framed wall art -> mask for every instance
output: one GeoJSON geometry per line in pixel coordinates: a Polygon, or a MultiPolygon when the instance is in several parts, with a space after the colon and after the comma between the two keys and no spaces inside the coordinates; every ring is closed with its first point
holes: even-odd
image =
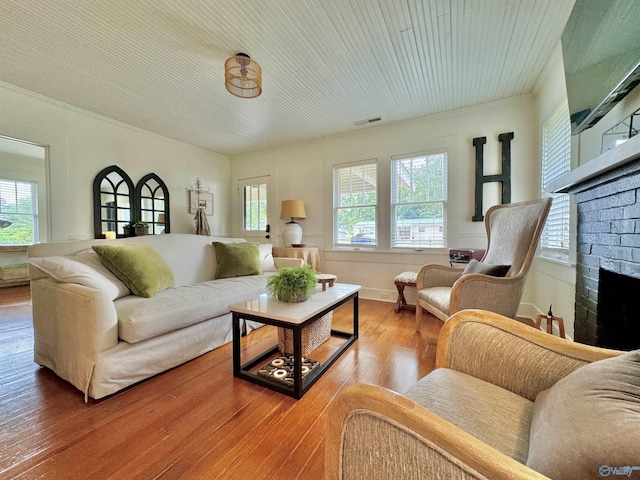
{"type": "Polygon", "coordinates": [[[205,214],[211,216],[213,215],[213,193],[201,192],[196,191],[198,190],[190,190],[189,193],[190,196],[189,201],[190,209],[190,213],[195,214],[199,208],[205,209],[205,214]]]}

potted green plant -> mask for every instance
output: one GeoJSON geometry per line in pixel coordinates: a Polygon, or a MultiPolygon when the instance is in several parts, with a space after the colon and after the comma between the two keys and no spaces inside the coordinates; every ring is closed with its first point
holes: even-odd
{"type": "Polygon", "coordinates": [[[134,233],[135,236],[147,235],[149,230],[149,227],[147,222],[140,221],[135,223],[132,226],[134,233]]]}
{"type": "Polygon", "coordinates": [[[274,275],[270,277],[267,283],[267,291],[276,297],[278,300],[289,303],[295,303],[305,301],[314,289],[317,283],[316,273],[308,264],[301,267],[286,267],[279,270],[274,275]]]}

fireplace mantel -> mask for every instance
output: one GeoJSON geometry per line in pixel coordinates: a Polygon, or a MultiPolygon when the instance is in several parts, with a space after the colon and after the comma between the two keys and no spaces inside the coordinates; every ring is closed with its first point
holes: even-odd
{"type": "Polygon", "coordinates": [[[550,182],[549,187],[550,191],[554,193],[568,193],[574,187],[586,181],[596,177],[621,166],[636,159],[640,158],[640,135],[636,135],[621,145],[598,156],[593,159],[550,182]]]}

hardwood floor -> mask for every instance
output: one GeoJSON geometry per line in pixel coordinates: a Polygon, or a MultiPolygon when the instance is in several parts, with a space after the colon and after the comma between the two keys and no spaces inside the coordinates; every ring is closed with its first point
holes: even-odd
{"type": "MultiPolygon", "coordinates": [[[[302,399],[297,400],[233,377],[230,344],[101,400],[84,403],[83,394],[48,370],[33,363],[33,338],[28,287],[0,289],[0,478],[102,479],[157,478],[282,479],[320,480],[323,476],[324,436],[328,404],[345,385],[361,382],[373,383],[402,392],[434,368],[436,339],[442,322],[429,315],[420,335],[414,332],[414,313],[407,311],[393,312],[394,304],[360,300],[360,338],[318,381],[302,399]]],[[[248,355],[276,343],[277,335],[274,327],[262,327],[244,339],[243,350],[248,355]]],[[[347,329],[351,320],[351,303],[335,311],[334,326],[347,329]]],[[[320,360],[332,346],[328,343],[309,356],[320,360]]]]}

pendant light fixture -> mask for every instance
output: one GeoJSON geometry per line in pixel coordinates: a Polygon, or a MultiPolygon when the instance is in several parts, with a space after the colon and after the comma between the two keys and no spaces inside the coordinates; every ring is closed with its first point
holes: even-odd
{"type": "Polygon", "coordinates": [[[225,85],[227,90],[234,95],[243,98],[254,98],[259,96],[262,92],[262,76],[261,67],[245,53],[239,53],[225,61],[225,85]]]}

